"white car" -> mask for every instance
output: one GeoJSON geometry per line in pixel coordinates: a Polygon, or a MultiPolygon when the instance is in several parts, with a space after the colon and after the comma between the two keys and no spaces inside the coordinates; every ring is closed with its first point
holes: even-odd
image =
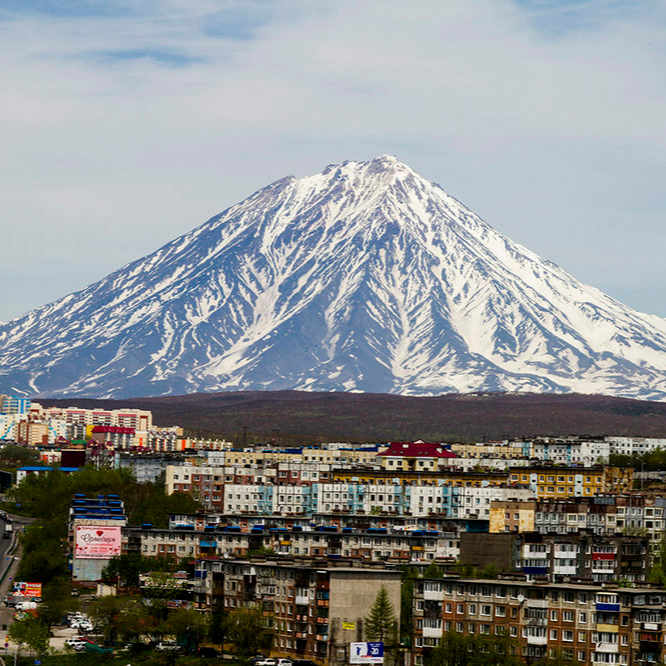
{"type": "Polygon", "coordinates": [[[158,651],[177,651],[181,649],[180,645],[174,641],[160,641],[155,648],[158,651]]]}
{"type": "Polygon", "coordinates": [[[70,637],[64,640],[65,645],[77,651],[84,651],[88,642],[84,639],[78,636],[70,637]]]}

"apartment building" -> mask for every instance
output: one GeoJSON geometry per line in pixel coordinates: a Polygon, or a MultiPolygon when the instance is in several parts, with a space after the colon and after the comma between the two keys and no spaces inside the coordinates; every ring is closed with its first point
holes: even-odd
{"type": "Polygon", "coordinates": [[[441,533],[435,530],[416,530],[392,534],[385,528],[369,528],[364,530],[328,527],[305,529],[301,526],[271,528],[258,524],[248,531],[242,531],[238,528],[210,523],[197,530],[183,524],[169,529],[160,529],[150,526],[128,527],[123,530],[123,552],[136,552],[148,557],[171,557],[176,558],[213,556],[222,557],[243,557],[253,552],[265,552],[272,551],[281,556],[316,557],[332,557],[355,561],[380,561],[389,560],[404,563],[427,563],[434,560],[451,562],[457,558],[459,553],[459,539],[455,533],[441,533]]]}
{"type": "Polygon", "coordinates": [[[560,582],[565,577],[591,580],[596,582],[617,581],[631,582],[645,580],[650,572],[649,540],[646,536],[613,534],[602,535],[581,530],[566,535],[542,534],[535,532],[511,533],[460,533],[460,561],[480,567],[493,564],[503,571],[519,571],[531,580],[544,579],[560,582]]]}
{"type": "Polygon", "coordinates": [[[515,640],[520,652],[528,663],[542,657],[560,654],[563,658],[585,664],[621,664],[628,665],[663,662],[666,590],[644,586],[620,588],[568,583],[539,584],[507,578],[496,580],[462,579],[416,580],[414,599],[414,663],[419,666],[428,650],[436,646],[445,632],[467,635],[486,635],[509,636],[515,640]]]}
{"type": "Polygon", "coordinates": [[[450,444],[451,451],[456,454],[461,458],[510,460],[520,458],[527,458],[531,457],[531,442],[505,440],[500,442],[456,443],[450,444]]]}
{"type": "Polygon", "coordinates": [[[437,472],[427,472],[379,469],[375,468],[357,467],[353,468],[337,468],[333,470],[333,481],[361,483],[384,485],[433,485],[440,483],[470,487],[474,486],[485,487],[491,485],[505,485],[510,484],[516,487],[520,485],[520,481],[509,481],[510,475],[508,471],[472,471],[466,472],[455,470],[441,470],[437,472]]]}
{"type": "Polygon", "coordinates": [[[628,495],[603,494],[594,497],[570,498],[565,500],[547,499],[536,501],[517,502],[513,501],[491,503],[489,532],[494,533],[517,531],[564,534],[568,534],[583,530],[597,534],[644,534],[648,537],[651,551],[656,552],[660,547],[666,525],[666,499],[661,497],[651,497],[635,493],[628,495]]]}
{"type": "Polygon", "coordinates": [[[30,413],[38,419],[43,420],[54,418],[63,420],[68,424],[116,426],[130,428],[140,431],[146,431],[152,428],[152,413],[146,410],[130,409],[109,410],[99,409],[86,409],[73,406],[65,408],[57,407],[44,407],[38,403],[32,403],[30,413]]]}
{"type": "Polygon", "coordinates": [[[367,640],[364,632],[364,622],[381,588],[385,588],[395,609],[400,609],[400,572],[379,566],[367,567],[333,566],[325,561],[313,562],[305,560],[289,562],[265,560],[207,560],[197,560],[195,574],[200,582],[200,596],[207,608],[232,611],[236,608],[251,607],[260,608],[272,618],[274,634],[272,654],[279,656],[306,658],[329,663],[349,663],[349,642],[367,640]]]}
{"type": "Polygon", "coordinates": [[[10,415],[11,414],[19,414],[24,415],[29,413],[31,409],[31,399],[24,397],[4,394],[0,394],[0,414],[10,415]]]}
{"type": "Polygon", "coordinates": [[[510,483],[528,484],[538,499],[594,496],[599,493],[622,492],[631,491],[633,484],[633,469],[629,468],[624,469],[608,467],[588,467],[538,466],[534,465],[530,467],[514,468],[509,469],[509,479],[510,483]]]}
{"type": "Polygon", "coordinates": [[[626,436],[609,436],[604,439],[609,443],[610,448],[610,452],[623,455],[642,455],[658,449],[666,449],[666,439],[662,438],[636,437],[626,436]]]}
{"type": "Polygon", "coordinates": [[[611,452],[611,444],[604,439],[553,438],[539,438],[532,441],[532,457],[545,462],[551,462],[562,465],[581,465],[587,467],[607,463],[611,452]]]}

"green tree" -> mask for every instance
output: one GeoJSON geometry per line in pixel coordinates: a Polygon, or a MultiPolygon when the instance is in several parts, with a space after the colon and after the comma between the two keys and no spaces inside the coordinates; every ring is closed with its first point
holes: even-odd
{"type": "Polygon", "coordinates": [[[260,609],[237,608],[229,613],[227,623],[227,638],[233,645],[237,654],[241,657],[247,658],[261,651],[266,651],[270,649],[273,639],[273,631],[271,625],[272,618],[265,616],[260,609]]]}
{"type": "Polygon", "coordinates": [[[413,622],[413,604],[414,582],[418,577],[418,573],[415,567],[407,566],[403,568],[401,590],[400,621],[401,634],[402,642],[408,645],[412,644],[413,622]]]}
{"type": "Polygon", "coordinates": [[[212,643],[221,646],[223,646],[226,640],[228,625],[228,612],[221,610],[213,613],[210,619],[208,637],[212,643]]]}
{"type": "Polygon", "coordinates": [[[519,666],[523,664],[522,659],[518,656],[519,646],[515,640],[505,636],[492,636],[488,635],[476,636],[468,636],[452,632],[446,632],[440,640],[439,646],[433,649],[426,657],[426,666],[519,666]]]}
{"type": "Polygon", "coordinates": [[[493,564],[489,564],[484,567],[475,570],[474,575],[475,578],[484,579],[497,579],[499,576],[499,571],[497,566],[493,564]]]}
{"type": "Polygon", "coordinates": [[[195,610],[189,609],[178,609],[170,612],[166,624],[168,628],[168,633],[177,637],[178,643],[184,646],[187,652],[192,654],[196,652],[200,644],[207,635],[209,631],[209,622],[205,615],[195,610]]]}
{"type": "Polygon", "coordinates": [[[39,618],[49,626],[60,624],[67,613],[78,610],[80,604],[78,599],[71,596],[71,583],[69,578],[62,577],[58,577],[43,586],[42,597],[43,603],[39,605],[38,612],[39,618]]]}
{"type": "Polygon", "coordinates": [[[32,447],[19,445],[5,444],[0,452],[0,468],[12,470],[26,465],[37,464],[39,461],[39,453],[32,447]]]}
{"type": "Polygon", "coordinates": [[[548,654],[541,657],[535,662],[535,666],[570,666],[573,662],[573,658],[565,658],[561,650],[557,650],[552,654],[548,654]]]}
{"type": "Polygon", "coordinates": [[[139,553],[128,553],[111,558],[102,571],[102,581],[109,585],[116,584],[123,588],[138,589],[140,585],[140,575],[152,572],[175,572],[178,568],[179,563],[172,558],[156,557],[145,557],[139,553]]]}
{"type": "Polygon", "coordinates": [[[131,600],[124,598],[113,596],[104,596],[92,602],[89,608],[89,615],[96,625],[100,627],[106,640],[113,645],[126,625],[123,620],[123,615],[132,607],[131,600]]]}
{"type": "Polygon", "coordinates": [[[443,578],[444,572],[442,568],[434,562],[430,562],[423,572],[422,577],[425,579],[439,579],[443,578]]]}
{"type": "Polygon", "coordinates": [[[659,550],[654,557],[648,577],[649,581],[658,583],[666,588],[666,535],[661,539],[659,550]]]}
{"type": "Polygon", "coordinates": [[[50,627],[44,622],[37,618],[29,617],[23,620],[17,620],[10,625],[8,635],[11,640],[21,646],[26,646],[40,657],[44,656],[48,653],[49,649],[50,627]]]}
{"type": "Polygon", "coordinates": [[[388,645],[393,645],[397,642],[398,622],[396,618],[394,608],[389,598],[386,588],[382,585],[378,593],[374,603],[370,610],[370,614],[365,619],[365,633],[367,638],[372,641],[382,642],[388,645]]]}

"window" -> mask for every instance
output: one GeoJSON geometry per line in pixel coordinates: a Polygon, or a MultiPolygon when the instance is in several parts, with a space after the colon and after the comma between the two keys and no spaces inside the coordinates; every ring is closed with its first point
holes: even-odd
{"type": "Polygon", "coordinates": [[[574,620],[574,612],[572,611],[563,611],[563,621],[566,622],[573,622],[574,620]]]}
{"type": "Polygon", "coordinates": [[[574,632],[570,630],[563,630],[562,635],[562,636],[563,641],[569,642],[573,642],[574,638],[574,632]]]}

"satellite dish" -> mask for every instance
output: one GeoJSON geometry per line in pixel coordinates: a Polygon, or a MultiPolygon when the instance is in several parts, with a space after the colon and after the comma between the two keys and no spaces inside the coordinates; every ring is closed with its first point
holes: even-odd
{"type": "Polygon", "coordinates": [[[525,599],[524,595],[520,594],[517,597],[519,603],[522,603],[525,599]]]}

